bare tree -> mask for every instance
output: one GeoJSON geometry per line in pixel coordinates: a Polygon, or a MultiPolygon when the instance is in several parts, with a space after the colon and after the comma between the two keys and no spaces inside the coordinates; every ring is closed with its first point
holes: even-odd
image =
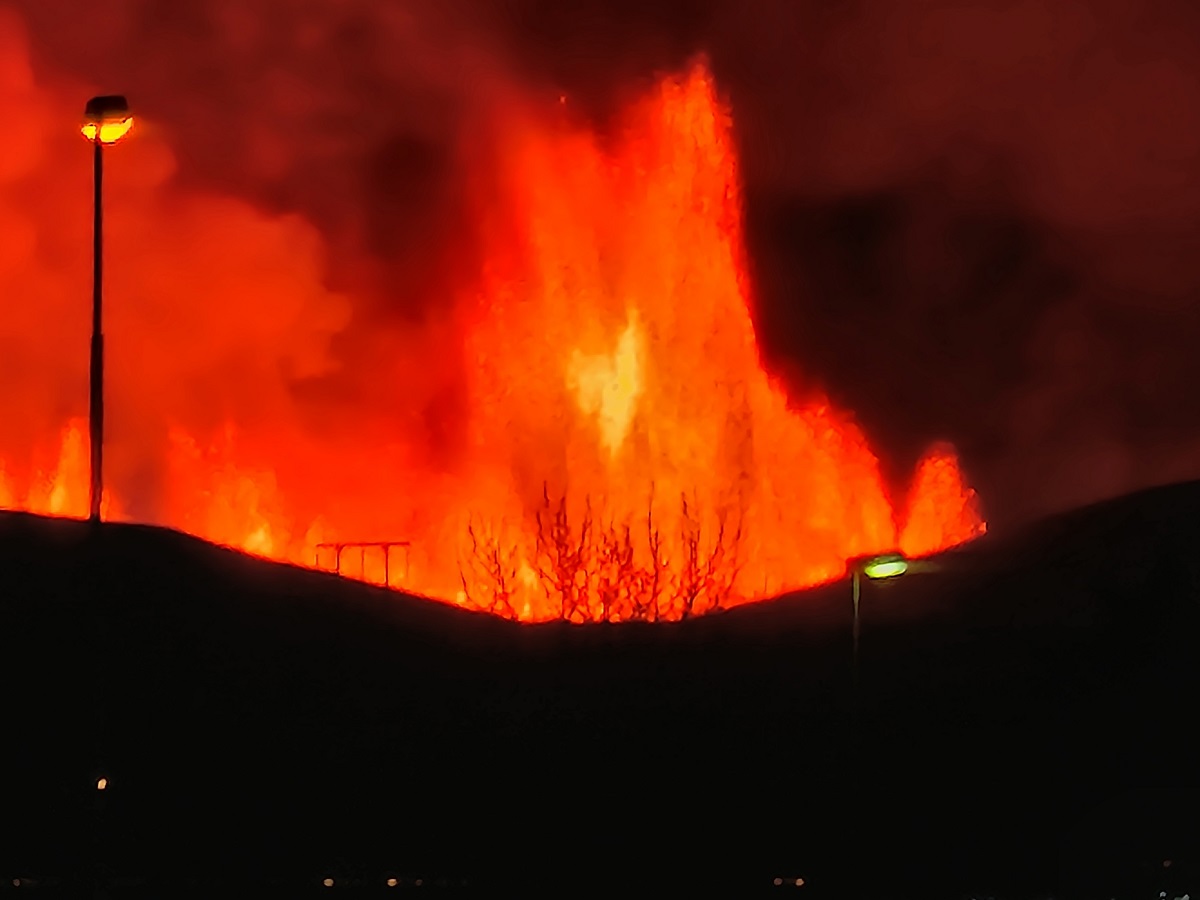
{"type": "Polygon", "coordinates": [[[593,616],[601,621],[609,621],[615,618],[627,618],[632,605],[632,592],[635,588],[634,582],[634,549],[629,526],[615,525],[611,520],[598,531],[594,557],[594,593],[600,608],[593,611],[593,616]]]}
{"type": "MultiPolygon", "coordinates": [[[[563,620],[577,622],[622,620],[657,621],[666,618],[688,618],[726,608],[731,600],[739,572],[742,532],[740,515],[732,520],[727,510],[720,510],[706,526],[695,502],[682,495],[680,529],[673,558],[667,559],[666,545],[655,515],[653,485],[645,514],[645,548],[638,546],[633,521],[597,523],[590,497],[585,498],[577,523],[571,522],[566,495],[552,501],[544,483],[541,507],[537,510],[533,568],[541,588],[563,620]]],[[[467,528],[471,551],[459,571],[469,606],[518,619],[516,596],[521,557],[516,546],[507,547],[472,524],[467,528]]]]}
{"type": "Polygon", "coordinates": [[[725,607],[732,593],[738,572],[738,554],[741,538],[741,523],[739,515],[735,529],[728,528],[728,513],[723,509],[717,513],[715,530],[706,542],[700,516],[685,495],[681,495],[680,558],[674,572],[674,596],[681,618],[685,619],[697,614],[718,611],[725,607]]]}
{"type": "Polygon", "coordinates": [[[459,572],[467,607],[517,620],[518,615],[513,601],[517,580],[519,554],[516,547],[504,547],[497,536],[481,532],[474,522],[469,522],[467,528],[470,547],[466,559],[460,561],[459,572]]]}
{"type": "Polygon", "coordinates": [[[660,599],[667,582],[667,564],[664,558],[662,538],[654,518],[654,487],[652,483],[646,514],[647,557],[641,566],[636,566],[632,574],[633,582],[630,592],[631,606],[630,618],[642,621],[657,621],[661,616],[660,599]]]}
{"type": "Polygon", "coordinates": [[[590,579],[592,520],[590,497],[586,500],[581,520],[577,529],[573,529],[569,520],[566,494],[553,503],[549,498],[548,485],[543,484],[543,504],[536,514],[536,561],[534,567],[549,600],[558,602],[561,619],[572,621],[587,621],[590,617],[588,588],[590,579]]]}

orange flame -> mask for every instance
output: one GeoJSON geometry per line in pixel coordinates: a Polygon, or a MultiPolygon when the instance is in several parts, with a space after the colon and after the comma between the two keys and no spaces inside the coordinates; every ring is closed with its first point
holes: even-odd
{"type": "MultiPolygon", "coordinates": [[[[5,475],[5,467],[0,460],[0,509],[18,509],[55,517],[84,518],[88,515],[89,493],[89,447],[86,434],[86,423],[77,420],[69,423],[62,431],[56,459],[52,469],[40,465],[35,468],[23,500],[18,492],[15,479],[5,475]]],[[[110,518],[121,516],[121,508],[107,489],[101,496],[101,514],[110,518]]]]}
{"type": "MultiPolygon", "coordinates": [[[[982,533],[984,525],[952,450],[938,447],[920,464],[905,511],[893,511],[875,456],[852,418],[819,401],[797,407],[762,365],[750,311],[750,289],[743,259],[742,206],[730,115],[703,64],[659,84],[606,140],[550,117],[503,118],[492,141],[497,189],[478,199],[485,264],[470,294],[457,300],[452,326],[466,370],[461,443],[432,463],[403,423],[394,424],[385,450],[362,435],[317,438],[283,418],[258,423],[256,403],[225,396],[225,425],[214,430],[207,410],[187,421],[179,404],[212,381],[160,378],[159,386],[184,385],[175,399],[138,407],[146,417],[179,418],[164,444],[165,476],[150,512],[142,496],[139,516],[265,557],[314,565],[318,541],[411,540],[393,586],[526,620],[680,618],[840,577],[849,558],[900,546],[908,554],[926,554],[982,533]]],[[[123,201],[143,204],[139,221],[114,212],[116,235],[141,246],[142,265],[113,268],[128,293],[154,297],[143,319],[163,324],[150,366],[204,365],[197,335],[226,334],[216,304],[228,293],[227,316],[243,315],[244,342],[219,361],[248,389],[269,369],[256,366],[259,336],[278,328],[288,349],[336,331],[345,319],[339,301],[313,286],[311,256],[292,250],[313,235],[296,219],[266,221],[232,201],[160,200],[170,154],[147,133],[122,156],[147,155],[123,201]],[[212,275],[195,301],[169,272],[182,265],[204,266],[212,275]],[[161,297],[167,288],[181,293],[168,314],[161,297]],[[275,313],[257,303],[282,296],[275,313]],[[283,272],[276,286],[254,280],[283,272]]],[[[0,465],[0,506],[82,517],[87,503],[86,432],[75,422],[65,429],[54,467],[0,465]]],[[[115,374],[118,408],[149,387],[125,350],[126,369],[115,374]]],[[[381,563],[363,553],[358,576],[381,582],[381,563]]],[[[122,509],[105,495],[110,518],[122,509]]]]}
{"type": "MultiPolygon", "coordinates": [[[[634,571],[663,566],[673,586],[667,616],[769,595],[841,575],[847,558],[895,546],[898,531],[875,458],[855,424],[823,403],[796,409],[763,370],[749,310],[748,282],[742,267],[741,205],[729,114],[717,101],[708,70],[698,65],[686,77],[668,80],[630,114],[618,142],[604,150],[592,135],[528,127],[509,136],[504,163],[508,216],[499,218],[487,255],[493,261],[467,341],[474,362],[472,418],[479,469],[493,468],[489,488],[474,493],[475,519],[507,524],[509,532],[487,531],[488,554],[507,547],[515,583],[507,587],[538,619],[561,613],[562,590],[545,591],[547,554],[537,538],[553,508],[545,500],[566,496],[567,541],[593,565],[571,589],[590,597],[580,618],[602,617],[596,571],[606,550],[596,522],[632,525],[629,534],[634,571]],[[698,575],[726,583],[721,597],[706,583],[699,609],[680,596],[680,583],[698,575]],[[519,572],[540,572],[530,585],[519,572]]],[[[928,497],[924,481],[915,488],[914,508],[937,523],[944,508],[953,517],[936,539],[928,526],[907,543],[925,553],[974,534],[957,496],[928,497]]]]}
{"type": "Polygon", "coordinates": [[[940,445],[932,448],[919,464],[909,500],[907,517],[900,538],[899,547],[907,556],[921,556],[974,539],[986,532],[986,525],[980,514],[977,495],[964,482],[953,447],[940,445]]]}

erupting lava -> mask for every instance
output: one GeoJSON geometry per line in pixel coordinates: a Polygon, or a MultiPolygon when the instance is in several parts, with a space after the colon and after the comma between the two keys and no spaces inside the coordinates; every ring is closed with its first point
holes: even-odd
{"type": "MultiPolygon", "coordinates": [[[[903,509],[893,510],[874,455],[854,422],[823,402],[796,407],[762,366],[750,311],[750,288],[743,263],[742,208],[730,118],[703,63],[678,77],[664,79],[603,141],[590,131],[532,117],[506,123],[495,138],[495,174],[478,210],[486,262],[472,291],[455,306],[465,385],[461,444],[439,469],[402,449],[390,458],[401,473],[357,493],[312,462],[339,458],[343,470],[363,465],[343,444],[239,421],[217,431],[219,440],[196,440],[197,430],[172,426],[155,514],[141,516],[261,555],[313,565],[318,540],[410,539],[412,560],[394,586],[525,620],[671,619],[706,612],[840,576],[848,558],[899,546],[911,556],[929,553],[982,534],[983,522],[950,447],[936,446],[920,465],[903,509]]],[[[86,505],[86,433],[76,421],[66,425],[57,462],[27,465],[20,479],[0,462],[0,505],[62,515],[82,515],[86,505]]],[[[121,516],[123,484],[114,479],[110,515],[121,516]]],[[[380,561],[363,558],[363,577],[377,580],[380,561]]]]}

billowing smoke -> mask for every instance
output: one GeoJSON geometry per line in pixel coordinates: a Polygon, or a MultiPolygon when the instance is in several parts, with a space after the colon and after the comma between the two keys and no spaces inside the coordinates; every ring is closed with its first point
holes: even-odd
{"type": "MultiPolygon", "coordinates": [[[[430,453],[455,445],[454,300],[480,267],[465,192],[486,154],[487,121],[516,97],[534,103],[566,93],[578,114],[602,120],[641,79],[704,48],[732,99],[743,157],[763,341],[774,365],[855,410],[900,478],[930,437],[954,440],[996,523],[1156,481],[1199,474],[1200,402],[1195,392],[1200,192],[1200,14],[1189,2],[909,2],[797,3],[787,0],[632,3],[458,0],[216,0],[184,5],[132,0],[20,0],[0,17],[0,82],[11,110],[0,168],[0,275],[8,288],[0,324],[0,384],[7,393],[0,449],[9,449],[31,422],[54,423],[84,408],[89,161],[70,127],[89,91],[126,91],[151,126],[112,156],[112,192],[110,338],[114,388],[156,372],[155,409],[114,413],[114,439],[147,448],[164,436],[131,433],[168,413],[195,429],[256,416],[302,432],[338,435],[342,416],[368,409],[423,436],[430,453]]],[[[126,479],[163,477],[130,461],[126,479]]]]}
{"type": "Polygon", "coordinates": [[[504,83],[486,48],[457,38],[449,6],[408,4],[391,12],[341,4],[213,4],[201,8],[108,2],[80,12],[64,4],[30,4],[0,17],[3,85],[11,122],[0,179],[4,251],[0,267],[8,292],[0,328],[6,412],[0,431],[0,458],[26,460],[31,433],[55,441],[59,424],[84,410],[91,166],[73,128],[81,97],[117,86],[130,95],[143,122],[136,137],[110,152],[107,173],[108,331],[113,479],[123,485],[137,515],[154,515],[168,422],[203,435],[230,420],[298,433],[336,435],[342,414],[356,418],[358,440],[372,432],[371,414],[437,433],[441,419],[452,419],[453,372],[438,314],[477,267],[459,202],[461,133],[504,83]]]}
{"type": "Polygon", "coordinates": [[[780,355],[797,357],[861,415],[899,462],[925,434],[940,433],[957,441],[996,523],[1163,480],[1195,476],[1200,404],[1192,387],[1200,370],[1190,349],[1200,336],[1195,306],[1200,210],[1200,55],[1200,10],[1184,2],[921,3],[777,4],[769,13],[758,5],[722,20],[726,62],[745,133],[746,170],[755,193],[767,338],[780,355]]]}

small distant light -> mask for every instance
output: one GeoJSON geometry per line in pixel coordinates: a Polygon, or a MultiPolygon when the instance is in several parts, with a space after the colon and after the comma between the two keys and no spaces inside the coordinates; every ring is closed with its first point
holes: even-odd
{"type": "Polygon", "coordinates": [[[99,791],[103,791],[107,789],[108,783],[108,778],[102,777],[97,780],[96,785],[96,789],[99,791]]]}
{"type": "Polygon", "coordinates": [[[20,878],[14,878],[12,882],[13,886],[16,887],[20,887],[22,883],[20,878]]]}
{"type": "Polygon", "coordinates": [[[415,886],[419,887],[423,885],[423,880],[419,878],[414,881],[415,886]]]}
{"type": "Polygon", "coordinates": [[[805,884],[805,880],[802,878],[796,878],[795,881],[795,886],[800,887],[805,884]]]}
{"type": "Polygon", "coordinates": [[[783,883],[783,879],[778,877],[777,877],[773,880],[773,884],[776,886],[781,886],[783,883]]]}
{"type": "Polygon", "coordinates": [[[1172,864],[1172,860],[1168,859],[1165,859],[1162,864],[1164,868],[1169,868],[1172,864]]]}
{"type": "Polygon", "coordinates": [[[396,887],[398,883],[396,878],[393,877],[386,880],[386,885],[389,887],[396,887]]]}
{"type": "Polygon", "coordinates": [[[334,887],[334,879],[327,877],[322,882],[323,886],[328,887],[334,887]]]}

